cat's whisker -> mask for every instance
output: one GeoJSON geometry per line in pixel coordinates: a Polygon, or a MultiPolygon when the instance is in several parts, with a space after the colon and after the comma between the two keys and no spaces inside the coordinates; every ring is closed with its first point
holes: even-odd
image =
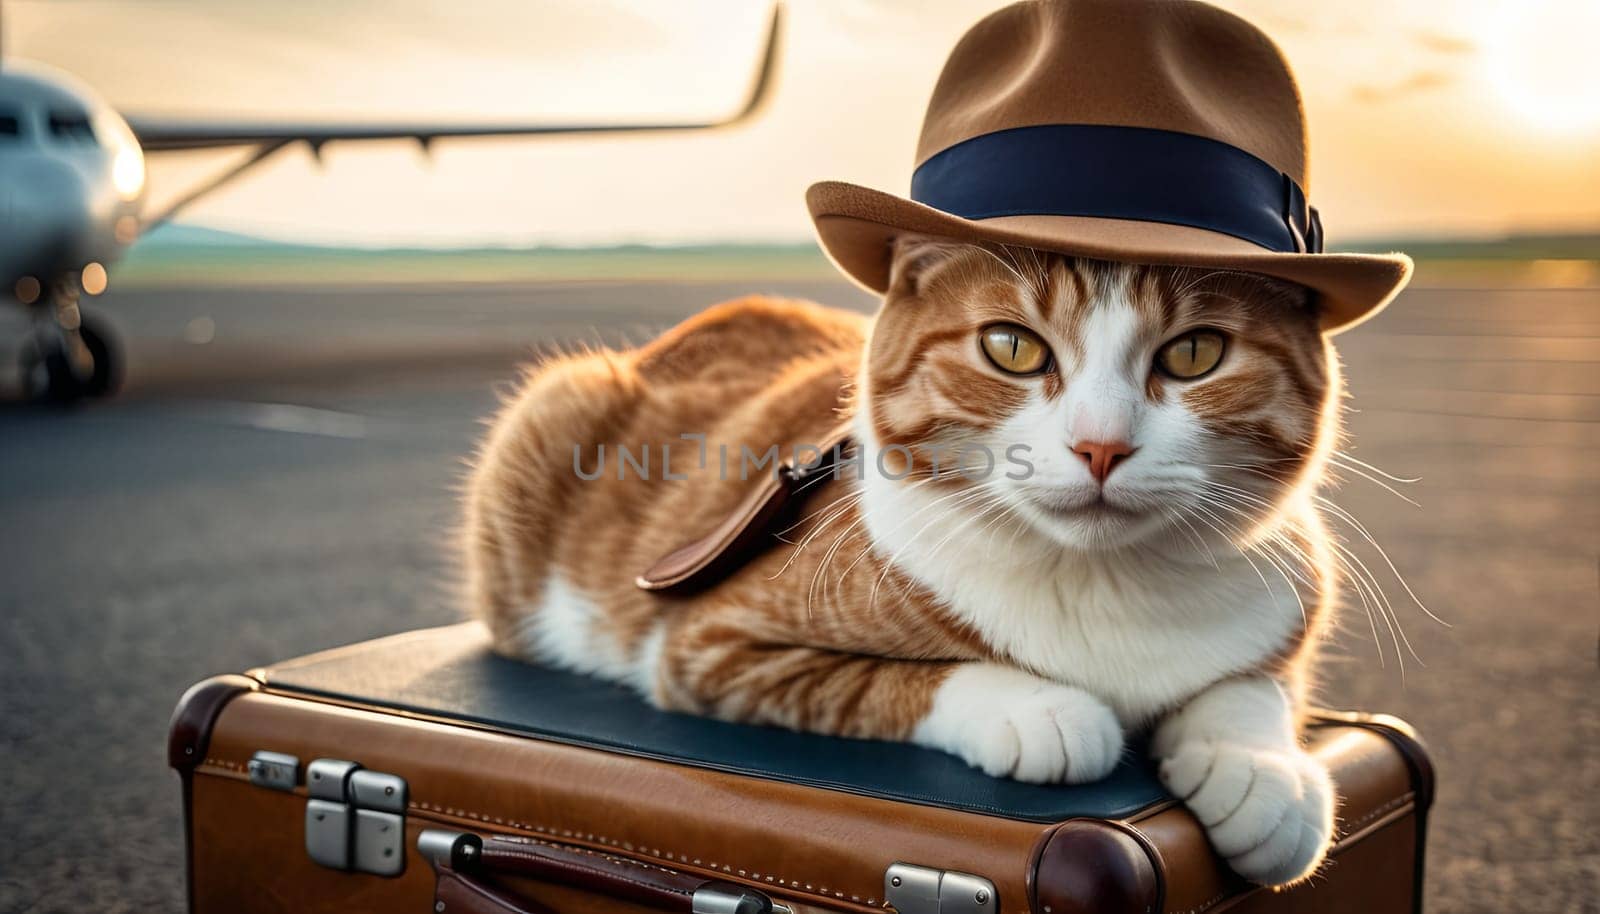
{"type": "MultiPolygon", "coordinates": [[[[1295,600],[1304,626],[1309,627],[1310,621],[1303,598],[1295,582],[1297,578],[1309,588],[1315,589],[1315,584],[1304,576],[1298,568],[1300,561],[1290,561],[1271,552],[1270,548],[1282,534],[1275,532],[1262,542],[1245,545],[1234,544],[1240,554],[1254,569],[1270,596],[1273,591],[1265,576],[1250,558],[1251,552],[1266,561],[1282,578],[1295,600]]],[[[1249,521],[1243,514],[1227,505],[1211,501],[1212,506],[1249,521]]],[[[1214,519],[1233,530],[1232,526],[1227,524],[1219,517],[1212,515],[1214,519]]],[[[1299,554],[1303,555],[1293,543],[1283,540],[1299,554]]],[[[1203,510],[1201,505],[1194,506],[1203,510]]]]}
{"type": "MultiPolygon", "coordinates": [[[[1358,585],[1355,590],[1369,624],[1369,628],[1372,636],[1372,642],[1377,653],[1381,670],[1386,668],[1386,660],[1380,636],[1378,632],[1376,618],[1366,592],[1358,585]]],[[[1334,553],[1333,558],[1342,576],[1354,577],[1341,555],[1334,553]]]]}
{"type": "MultiPolygon", "coordinates": [[[[979,487],[976,486],[967,486],[938,497],[901,520],[899,524],[889,530],[890,534],[897,532],[913,519],[929,509],[939,506],[953,498],[970,493],[979,487]]],[[[851,563],[851,567],[870,551],[870,545],[851,563]]],[[[929,523],[937,522],[937,518],[929,523]]],[[[845,573],[849,573],[848,567],[845,573]]]]}
{"type": "MultiPolygon", "coordinates": [[[[949,495],[943,496],[909,515],[905,520],[915,517],[929,508],[946,502],[956,495],[966,496],[954,505],[947,506],[944,511],[923,525],[885,561],[885,573],[897,565],[900,556],[922,536],[928,529],[968,503],[988,494],[980,485],[973,485],[949,495]]],[[[875,597],[884,575],[880,576],[874,587],[869,605],[875,605],[875,597]]],[[[870,543],[856,559],[857,562],[873,549],[870,543]]],[[[960,523],[965,523],[967,519],[961,519],[960,523]]],[[[903,526],[904,520],[896,529],[903,526]]]]}
{"type": "MultiPolygon", "coordinates": [[[[1363,568],[1359,568],[1346,553],[1338,549],[1335,543],[1335,559],[1351,582],[1369,615],[1369,621],[1375,616],[1381,618],[1393,642],[1401,672],[1404,677],[1404,658],[1392,619],[1385,610],[1381,590],[1374,589],[1365,576],[1363,568]]],[[[1374,626],[1373,633],[1374,641],[1380,655],[1380,666],[1383,666],[1383,651],[1380,638],[1374,626]]]]}
{"type": "MultiPolygon", "coordinates": [[[[1263,478],[1275,484],[1282,485],[1289,484],[1292,480],[1292,475],[1266,469],[1266,462],[1258,464],[1201,464],[1203,468],[1230,470],[1246,473],[1263,478]]],[[[1278,461],[1268,461],[1272,463],[1290,462],[1297,458],[1289,458],[1278,461]]]]}
{"type": "Polygon", "coordinates": [[[1330,457],[1330,465],[1337,469],[1347,471],[1368,481],[1390,493],[1414,507],[1421,507],[1419,503],[1399,491],[1379,477],[1370,473],[1358,466],[1346,463],[1342,461],[1338,452],[1334,452],[1330,457]]]}
{"type": "Polygon", "coordinates": [[[1211,501],[1215,506],[1227,508],[1233,516],[1248,524],[1249,528],[1245,535],[1251,543],[1274,534],[1278,528],[1271,520],[1282,510],[1280,506],[1249,492],[1224,487],[1208,489],[1200,498],[1211,501]]]}
{"type": "Polygon", "coordinates": [[[864,492],[858,489],[854,489],[846,492],[832,501],[804,515],[788,526],[779,531],[780,534],[786,534],[825,514],[827,519],[818,520],[818,524],[830,521],[842,510],[846,510],[864,497],[864,492]]]}
{"type": "Polygon", "coordinates": [[[1226,541],[1237,548],[1237,539],[1242,533],[1227,522],[1211,508],[1227,508],[1227,506],[1202,496],[1187,507],[1193,508],[1195,513],[1191,515],[1199,519],[1206,516],[1222,526],[1212,526],[1213,530],[1226,541]]]}
{"type": "Polygon", "coordinates": [[[862,498],[865,494],[859,491],[846,493],[811,512],[805,514],[786,527],[776,531],[773,535],[786,542],[785,535],[803,526],[825,513],[829,514],[827,519],[817,522],[824,525],[843,511],[848,510],[850,506],[862,498]]]}
{"type": "MultiPolygon", "coordinates": [[[[969,524],[975,522],[997,507],[1005,508],[1004,504],[997,497],[975,516],[968,518],[958,518],[957,522],[950,532],[935,545],[929,553],[930,561],[946,543],[969,524]]],[[[870,593],[868,606],[876,606],[878,593],[889,572],[896,568],[895,559],[891,558],[884,566],[870,593]]],[[[895,558],[923,532],[919,530],[917,534],[895,553],[895,558]]],[[[953,513],[954,507],[941,516],[946,517],[953,513]]],[[[924,530],[930,525],[925,525],[924,530]]]]}
{"type": "Polygon", "coordinates": [[[1283,566],[1286,562],[1280,557],[1275,555],[1264,545],[1248,547],[1276,570],[1283,579],[1294,597],[1301,617],[1303,631],[1310,628],[1310,620],[1304,602],[1299,589],[1289,573],[1283,566]]]}
{"type": "Polygon", "coordinates": [[[1215,277],[1226,275],[1233,271],[1217,270],[1211,270],[1192,279],[1174,294],[1174,298],[1183,298],[1201,284],[1215,277]]]}
{"type": "Polygon", "coordinates": [[[813,611],[815,594],[820,579],[823,589],[826,595],[827,581],[825,571],[835,555],[856,528],[864,524],[866,515],[862,514],[842,531],[834,540],[824,552],[815,569],[807,593],[807,611],[809,617],[813,611]]]}
{"type": "MultiPolygon", "coordinates": [[[[802,551],[834,522],[860,503],[865,494],[864,490],[859,489],[845,498],[851,499],[850,503],[843,506],[817,525],[802,538],[778,572],[770,579],[775,579],[790,567],[802,551]]],[[[926,485],[938,478],[935,474],[924,472],[910,476],[925,476],[907,486],[908,490],[926,485]]],[[[795,525],[782,531],[787,532],[805,521],[803,519],[795,525]]],[[[850,527],[846,527],[846,533],[855,526],[854,522],[850,527]]]]}
{"type": "Polygon", "coordinates": [[[1298,456],[1281,457],[1264,459],[1245,464],[1233,463],[1223,463],[1217,464],[1207,463],[1197,464],[1202,467],[1236,469],[1248,469],[1257,468],[1273,464],[1297,462],[1303,459],[1298,456]]]}
{"type": "MultiPolygon", "coordinates": [[[[944,505],[944,510],[919,528],[895,554],[890,560],[891,565],[901,552],[914,543],[927,529],[948,517],[957,510],[989,494],[982,486],[975,484],[936,499],[908,516],[893,530],[901,529],[904,524],[929,509],[940,505],[944,505]],[[955,504],[943,504],[960,495],[955,504]]],[[[862,552],[863,557],[870,550],[870,546],[862,552]]],[[[860,560],[861,556],[857,556],[856,562],[860,560]]]]}
{"type": "Polygon", "coordinates": [[[1207,514],[1221,526],[1230,526],[1221,518],[1207,510],[1203,504],[1197,503],[1192,506],[1200,512],[1195,515],[1196,519],[1209,526],[1225,539],[1232,543],[1240,556],[1249,564],[1260,580],[1269,596],[1273,593],[1272,589],[1264,574],[1247,553],[1245,549],[1234,542],[1232,537],[1206,518],[1207,514]]]}
{"type": "Polygon", "coordinates": [[[814,486],[816,486],[836,478],[834,474],[829,472],[821,472],[812,478],[805,481],[793,491],[795,495],[799,494],[814,486]]]}
{"type": "MultiPolygon", "coordinates": [[[[768,580],[776,580],[788,571],[804,550],[822,533],[824,529],[859,505],[860,498],[856,497],[850,504],[841,507],[799,541],[793,548],[783,564],[768,580]]],[[[859,519],[847,527],[845,533],[859,523],[859,519]]]]}
{"type": "Polygon", "coordinates": [[[1453,626],[1432,612],[1420,599],[1400,572],[1386,551],[1359,519],[1346,509],[1324,496],[1316,495],[1315,500],[1340,519],[1351,525],[1379,554],[1392,574],[1406,592],[1411,601],[1426,615],[1435,622],[1448,628],[1453,626]]]}
{"type": "Polygon", "coordinates": [[[1217,483],[1205,483],[1206,491],[1204,497],[1225,499],[1230,504],[1271,512],[1277,510],[1278,506],[1267,500],[1247,491],[1221,485],[1217,483]]]}
{"type": "MultiPolygon", "coordinates": [[[[811,610],[813,597],[818,580],[822,579],[826,590],[826,579],[825,572],[848,535],[858,526],[864,523],[865,514],[854,522],[832,543],[819,562],[811,583],[807,598],[808,614],[811,610]]],[[[906,518],[893,529],[897,531],[913,518],[930,508],[941,505],[953,498],[969,494],[976,487],[968,486],[940,496],[906,518]]],[[[871,540],[855,561],[859,560],[871,550],[871,540]]],[[[912,539],[921,534],[921,530],[912,539]]],[[[839,580],[843,582],[843,574],[839,580]]],[[[850,567],[854,567],[854,561],[850,567]]]]}
{"type": "Polygon", "coordinates": [[[1285,561],[1295,573],[1298,580],[1310,589],[1317,589],[1320,583],[1313,577],[1308,575],[1309,571],[1317,566],[1318,562],[1299,544],[1280,531],[1275,533],[1263,542],[1263,546],[1274,546],[1288,553],[1285,561]]]}
{"type": "MultiPolygon", "coordinates": [[[[864,513],[857,511],[857,517],[845,528],[824,553],[823,557],[814,573],[807,592],[807,612],[809,617],[813,610],[813,601],[818,578],[824,565],[838,547],[856,528],[864,523],[865,517],[864,513]]],[[[800,554],[804,550],[819,537],[825,528],[848,511],[841,511],[836,513],[824,524],[809,532],[794,549],[778,573],[780,575],[790,567],[800,554]]]]}
{"type": "MultiPolygon", "coordinates": [[[[1325,496],[1315,494],[1314,499],[1331,513],[1354,528],[1362,538],[1376,550],[1393,576],[1401,585],[1411,600],[1427,617],[1440,624],[1450,628],[1449,623],[1432,613],[1420,599],[1400,572],[1386,551],[1361,521],[1348,511],[1325,496]]],[[[1270,503],[1255,495],[1221,483],[1207,482],[1208,487],[1219,490],[1219,494],[1262,507],[1270,507],[1270,503]]],[[[1396,610],[1378,583],[1375,576],[1363,565],[1363,570],[1367,572],[1364,583],[1382,597],[1387,614],[1393,616],[1396,610]]],[[[1402,628],[1401,637],[1405,636],[1402,628]]]]}
{"type": "Polygon", "coordinates": [[[1331,452],[1331,456],[1360,466],[1392,482],[1404,484],[1412,484],[1421,482],[1421,477],[1402,477],[1391,474],[1371,464],[1357,458],[1345,451],[1339,449],[1335,449],[1331,452]]]}
{"type": "MultiPolygon", "coordinates": [[[[1335,559],[1342,571],[1349,577],[1359,593],[1371,595],[1374,607],[1380,612],[1391,631],[1391,640],[1395,640],[1395,634],[1397,627],[1399,639],[1404,640],[1408,651],[1422,664],[1421,658],[1411,648],[1391,602],[1364,561],[1346,545],[1339,536],[1331,536],[1329,540],[1335,559]]],[[[1404,658],[1400,655],[1401,669],[1404,674],[1404,658]]],[[[1401,653],[1398,640],[1395,644],[1397,655],[1401,653]]]]}
{"type": "Polygon", "coordinates": [[[1032,288],[1034,284],[1027,279],[1018,268],[1014,266],[998,253],[983,245],[979,245],[974,248],[988,256],[1005,269],[1016,279],[1019,285],[1025,288],[1032,288]]]}
{"type": "Polygon", "coordinates": [[[1262,528],[1262,519],[1246,513],[1241,506],[1248,507],[1263,507],[1269,510],[1275,509],[1269,504],[1257,505],[1246,502],[1237,502],[1226,500],[1234,497],[1231,493],[1219,492],[1201,492],[1198,501],[1224,512],[1227,516],[1235,518],[1248,525],[1249,529],[1242,527],[1234,528],[1241,543],[1250,544],[1259,540],[1264,534],[1262,528]]]}
{"type": "Polygon", "coordinates": [[[1036,249],[1024,247],[1020,249],[1028,255],[1030,261],[1033,274],[1043,281],[1048,279],[1052,266],[1064,268],[1064,262],[1057,260],[1053,260],[1048,265],[1046,256],[1036,249]]]}
{"type": "Polygon", "coordinates": [[[846,502],[807,532],[794,547],[783,565],[769,580],[774,580],[788,570],[801,553],[812,542],[830,525],[858,505],[864,496],[863,492],[857,492],[839,499],[846,502]]]}
{"type": "Polygon", "coordinates": [[[1189,521],[1173,506],[1169,505],[1162,509],[1167,516],[1183,525],[1186,533],[1196,545],[1200,547],[1206,554],[1214,569],[1220,573],[1222,569],[1214,553],[1204,539],[1189,521]]]}
{"type": "Polygon", "coordinates": [[[1009,513],[1011,521],[1008,526],[1010,541],[1014,543],[1016,539],[1024,534],[1029,528],[1029,521],[1025,514],[1018,510],[1013,506],[1009,513]],[[1014,529],[1009,529],[1014,525],[1014,529]]]}
{"type": "MultiPolygon", "coordinates": [[[[986,562],[992,559],[994,543],[1005,534],[1005,530],[997,531],[993,537],[988,535],[995,525],[1010,518],[1017,513],[1014,506],[1002,503],[1002,510],[976,533],[978,537],[984,539],[985,547],[984,556],[986,562]]],[[[1014,541],[1018,531],[1010,533],[1009,539],[1014,541]]]]}
{"type": "MultiPolygon", "coordinates": [[[[930,561],[934,560],[942,548],[950,542],[954,536],[965,531],[968,526],[980,520],[1001,505],[997,501],[991,501],[976,512],[967,517],[957,517],[950,530],[928,550],[927,556],[930,561]]],[[[872,596],[874,603],[878,588],[881,584],[883,577],[880,573],[879,581],[875,583],[872,596]]],[[[941,520],[954,514],[957,509],[953,508],[941,516],[941,520]]],[[[885,567],[893,567],[891,563],[885,567]]]]}
{"type": "Polygon", "coordinates": [[[1227,492],[1246,497],[1255,502],[1271,506],[1272,502],[1255,492],[1213,480],[1206,480],[1201,485],[1214,489],[1227,492]]]}
{"type": "MultiPolygon", "coordinates": [[[[1336,537],[1330,540],[1335,552],[1348,560],[1345,567],[1355,573],[1359,568],[1359,578],[1376,593],[1393,625],[1398,631],[1400,639],[1404,641],[1407,652],[1422,666],[1427,666],[1412,647],[1392,603],[1383,592],[1372,573],[1358,555],[1336,537]]],[[[1397,652],[1400,646],[1396,644],[1397,652]]]]}
{"type": "MultiPolygon", "coordinates": [[[[1003,501],[992,493],[984,491],[983,494],[989,496],[988,502],[971,518],[963,518],[930,550],[929,555],[930,560],[937,556],[938,552],[958,533],[963,531],[968,524],[975,523],[997,509],[1006,509],[1007,507],[1003,501]]],[[[978,530],[977,535],[981,536],[983,530],[978,530]]]]}

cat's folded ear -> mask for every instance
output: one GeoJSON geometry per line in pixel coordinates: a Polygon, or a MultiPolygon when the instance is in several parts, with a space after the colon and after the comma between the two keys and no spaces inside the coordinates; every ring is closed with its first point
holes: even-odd
{"type": "Polygon", "coordinates": [[[918,235],[901,235],[891,242],[892,253],[889,290],[890,296],[915,294],[926,288],[927,284],[940,269],[954,261],[961,253],[970,249],[972,245],[951,240],[918,235]]]}

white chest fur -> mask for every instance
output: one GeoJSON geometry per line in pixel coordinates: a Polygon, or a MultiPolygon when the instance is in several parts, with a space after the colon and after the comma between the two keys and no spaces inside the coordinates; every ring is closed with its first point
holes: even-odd
{"type": "Polygon", "coordinates": [[[926,488],[873,472],[875,453],[861,434],[864,454],[863,510],[876,550],[923,585],[1000,654],[1037,675],[1085,689],[1105,701],[1127,726],[1142,725],[1222,677],[1255,667],[1282,647],[1304,625],[1300,603],[1286,580],[1259,556],[1252,561],[1225,543],[1160,550],[1143,548],[1091,553],[1072,550],[1015,523],[974,520],[975,510],[952,510],[926,488]]]}

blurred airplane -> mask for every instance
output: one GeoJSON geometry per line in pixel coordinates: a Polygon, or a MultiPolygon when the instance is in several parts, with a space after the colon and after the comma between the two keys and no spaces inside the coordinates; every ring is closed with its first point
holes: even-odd
{"type": "Polygon", "coordinates": [[[144,232],[166,221],[184,207],[289,146],[303,141],[316,156],[327,142],[410,139],[426,148],[437,139],[683,131],[731,126],[751,118],[769,97],[779,48],[782,8],[775,5],[762,58],[744,105],[729,117],[712,121],[611,124],[462,124],[416,123],[358,124],[171,120],[119,114],[96,93],[64,73],[34,64],[0,58],[0,298],[8,292],[31,313],[33,327],[19,359],[24,393],[31,399],[64,402],[111,393],[119,375],[119,357],[105,328],[80,314],[80,292],[95,296],[108,287],[107,268],[144,232]],[[243,162],[176,200],[159,213],[145,216],[145,154],[222,147],[255,147],[243,162]]]}

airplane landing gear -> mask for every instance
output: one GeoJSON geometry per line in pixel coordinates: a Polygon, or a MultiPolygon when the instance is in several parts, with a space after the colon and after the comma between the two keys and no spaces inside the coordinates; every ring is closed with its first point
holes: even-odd
{"type": "Polygon", "coordinates": [[[102,397],[114,392],[120,379],[119,360],[109,333],[100,323],[84,318],[79,308],[76,282],[55,283],[48,300],[35,310],[34,332],[24,342],[19,361],[23,393],[29,400],[64,405],[86,397],[102,397]]]}

